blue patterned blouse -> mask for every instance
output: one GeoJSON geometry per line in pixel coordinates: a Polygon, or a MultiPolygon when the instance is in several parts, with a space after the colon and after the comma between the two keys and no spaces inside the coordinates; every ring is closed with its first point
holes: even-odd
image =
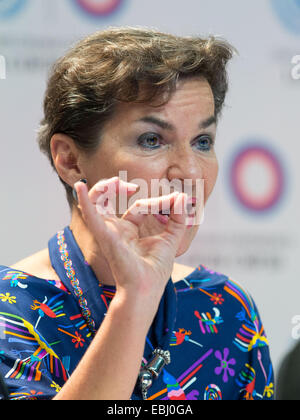
{"type": "MultiPolygon", "coordinates": [[[[236,282],[226,276],[199,265],[191,274],[175,284],[170,280],[168,285],[174,296],[174,322],[166,324],[161,323],[161,317],[167,318],[171,312],[163,302],[158,312],[155,328],[150,329],[145,344],[145,350],[141,368],[146,365],[157,343],[157,331],[164,329],[164,325],[172,325],[171,329],[165,328],[168,335],[168,346],[171,356],[171,363],[165,367],[148,392],[148,400],[261,400],[274,399],[274,379],[267,338],[256,306],[249,294],[236,282]]],[[[49,251],[52,264],[59,276],[60,282],[38,278],[24,272],[14,270],[6,266],[0,266],[0,372],[9,388],[10,399],[52,399],[68,379],[85,353],[104,317],[116,291],[115,287],[100,284],[85,260],[68,226],[49,241],[49,251]]],[[[131,400],[142,400],[141,391],[136,386],[131,400]]]]}

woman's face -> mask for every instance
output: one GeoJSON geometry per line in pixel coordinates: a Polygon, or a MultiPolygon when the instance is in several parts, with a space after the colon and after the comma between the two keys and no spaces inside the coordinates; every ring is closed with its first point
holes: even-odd
{"type": "MultiPolygon", "coordinates": [[[[127,182],[134,182],[138,179],[142,179],[148,184],[148,193],[147,197],[151,197],[151,180],[166,180],[181,183],[183,192],[184,180],[192,186],[192,196],[195,196],[196,180],[204,180],[204,202],[206,202],[212,191],[216,182],[218,171],[218,164],[214,148],[216,132],[216,125],[214,115],[214,99],[212,91],[207,81],[203,79],[189,79],[179,82],[178,87],[167,104],[158,108],[147,104],[120,104],[113,117],[106,125],[102,133],[100,145],[96,153],[85,161],[83,170],[88,180],[89,188],[101,179],[119,176],[120,171],[126,171],[127,182]]],[[[141,236],[155,235],[166,228],[157,218],[152,216],[147,218],[141,230],[141,236]]],[[[176,256],[182,255],[189,247],[197,232],[199,225],[194,225],[187,229],[176,256]]],[[[161,191],[154,196],[162,195],[161,191]]],[[[129,201],[135,200],[132,196],[129,201]]]]}

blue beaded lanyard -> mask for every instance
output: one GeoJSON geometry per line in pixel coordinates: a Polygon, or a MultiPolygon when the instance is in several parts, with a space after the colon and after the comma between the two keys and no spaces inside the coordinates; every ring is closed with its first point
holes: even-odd
{"type": "MultiPolygon", "coordinates": [[[[96,276],[91,267],[87,264],[81,251],[69,226],[58,232],[50,239],[48,244],[51,263],[53,267],[60,279],[78,302],[83,317],[87,324],[92,336],[94,337],[103,320],[107,310],[105,305],[101,298],[104,285],[100,284],[96,276]]],[[[139,374],[137,384],[141,392],[143,400],[147,400],[147,394],[154,380],[158,378],[164,367],[171,362],[169,347],[172,333],[175,325],[177,300],[174,285],[170,277],[160,302],[158,310],[148,333],[155,348],[147,365],[142,367],[139,374]]],[[[145,349],[145,356],[150,352],[145,349]]]]}

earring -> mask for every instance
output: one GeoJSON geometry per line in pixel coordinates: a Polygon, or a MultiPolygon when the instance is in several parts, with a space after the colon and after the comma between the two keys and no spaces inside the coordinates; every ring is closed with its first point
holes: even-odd
{"type": "MultiPolygon", "coordinates": [[[[72,190],[73,197],[78,204],[78,198],[77,193],[74,187],[72,190]]],[[[87,179],[80,179],[79,183],[80,182],[84,182],[83,183],[87,184],[87,179]]]]}

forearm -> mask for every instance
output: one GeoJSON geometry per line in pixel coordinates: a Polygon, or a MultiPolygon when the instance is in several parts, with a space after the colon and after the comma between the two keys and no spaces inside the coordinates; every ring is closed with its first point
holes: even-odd
{"type": "Polygon", "coordinates": [[[82,400],[86,399],[109,400],[128,400],[131,396],[136,383],[144,351],[145,339],[150,326],[148,318],[147,322],[134,303],[125,299],[121,299],[116,295],[111,304],[103,322],[95,337],[81,361],[71,376],[62,389],[54,399],[57,400],[82,400]]]}

